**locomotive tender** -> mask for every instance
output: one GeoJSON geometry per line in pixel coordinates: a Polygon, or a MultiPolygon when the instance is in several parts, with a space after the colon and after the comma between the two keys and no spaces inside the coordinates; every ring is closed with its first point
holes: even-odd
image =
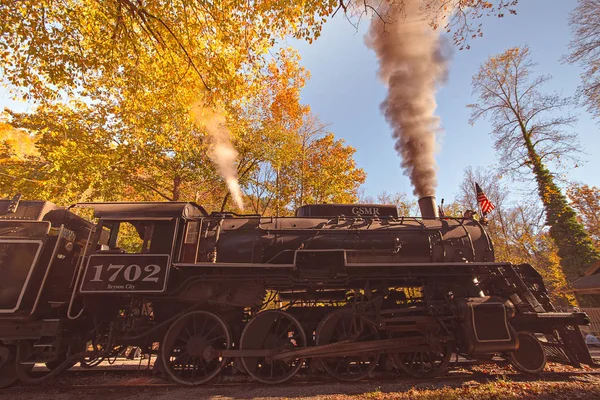
{"type": "Polygon", "coordinates": [[[420,198],[422,218],[398,216],[395,206],[373,205],[307,205],[299,208],[295,217],[265,217],[227,213],[207,213],[199,204],[181,202],[81,203],[72,207],[93,209],[95,224],[66,209],[44,201],[0,200],[0,388],[19,380],[32,385],[54,376],[77,362],[90,367],[132,345],[149,353],[158,351],[157,367],[172,380],[188,386],[208,382],[224,370],[244,372],[262,383],[281,383],[301,371],[324,370],[341,381],[367,378],[377,367],[402,371],[417,378],[431,378],[447,372],[452,354],[473,358],[505,357],[520,371],[535,374],[544,368],[547,358],[575,366],[594,365],[578,326],[590,324],[585,313],[557,313],[550,302],[541,277],[532,266],[497,262],[485,226],[475,219],[438,217],[434,198],[420,198]],[[45,363],[49,372],[33,375],[30,371],[35,363],[45,363]]]}

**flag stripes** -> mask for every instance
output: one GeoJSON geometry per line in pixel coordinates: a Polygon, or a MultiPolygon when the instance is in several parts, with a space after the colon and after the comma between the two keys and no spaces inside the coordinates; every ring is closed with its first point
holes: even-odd
{"type": "Polygon", "coordinates": [[[477,197],[477,201],[480,207],[482,213],[485,215],[492,211],[495,207],[495,206],[487,197],[479,185],[476,182],[475,187],[476,185],[477,197]]]}

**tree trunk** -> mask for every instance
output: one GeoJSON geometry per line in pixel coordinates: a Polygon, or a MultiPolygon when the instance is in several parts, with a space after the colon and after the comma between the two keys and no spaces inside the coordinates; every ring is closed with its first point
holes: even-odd
{"type": "Polygon", "coordinates": [[[173,201],[179,201],[180,197],[181,178],[179,175],[175,175],[174,179],[173,180],[173,195],[172,197],[173,201]]]}
{"type": "Polygon", "coordinates": [[[575,212],[560,189],[556,184],[552,175],[542,162],[533,145],[529,133],[523,130],[523,136],[530,160],[533,166],[533,170],[538,186],[539,196],[543,203],[546,214],[546,223],[550,228],[550,235],[557,246],[562,268],[569,282],[579,279],[592,264],[600,259],[600,253],[594,248],[590,237],[581,224],[577,221],[575,212]]]}
{"type": "Polygon", "coordinates": [[[226,194],[224,197],[220,210],[220,212],[224,212],[229,198],[230,197],[230,193],[228,190],[226,194]]]}

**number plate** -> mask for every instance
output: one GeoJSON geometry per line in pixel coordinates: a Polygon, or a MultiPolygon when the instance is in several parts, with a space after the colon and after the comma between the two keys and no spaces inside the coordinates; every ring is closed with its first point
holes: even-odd
{"type": "Polygon", "coordinates": [[[114,292],[119,293],[138,292],[153,293],[164,292],[166,288],[169,262],[169,255],[129,254],[96,254],[90,256],[82,282],[80,292],[85,293],[114,292]]]}

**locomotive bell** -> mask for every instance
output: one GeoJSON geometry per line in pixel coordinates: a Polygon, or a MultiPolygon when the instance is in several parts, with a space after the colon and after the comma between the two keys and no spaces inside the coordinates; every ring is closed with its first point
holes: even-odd
{"type": "Polygon", "coordinates": [[[439,214],[438,210],[434,196],[424,196],[419,199],[418,202],[422,218],[438,218],[439,214]]]}

